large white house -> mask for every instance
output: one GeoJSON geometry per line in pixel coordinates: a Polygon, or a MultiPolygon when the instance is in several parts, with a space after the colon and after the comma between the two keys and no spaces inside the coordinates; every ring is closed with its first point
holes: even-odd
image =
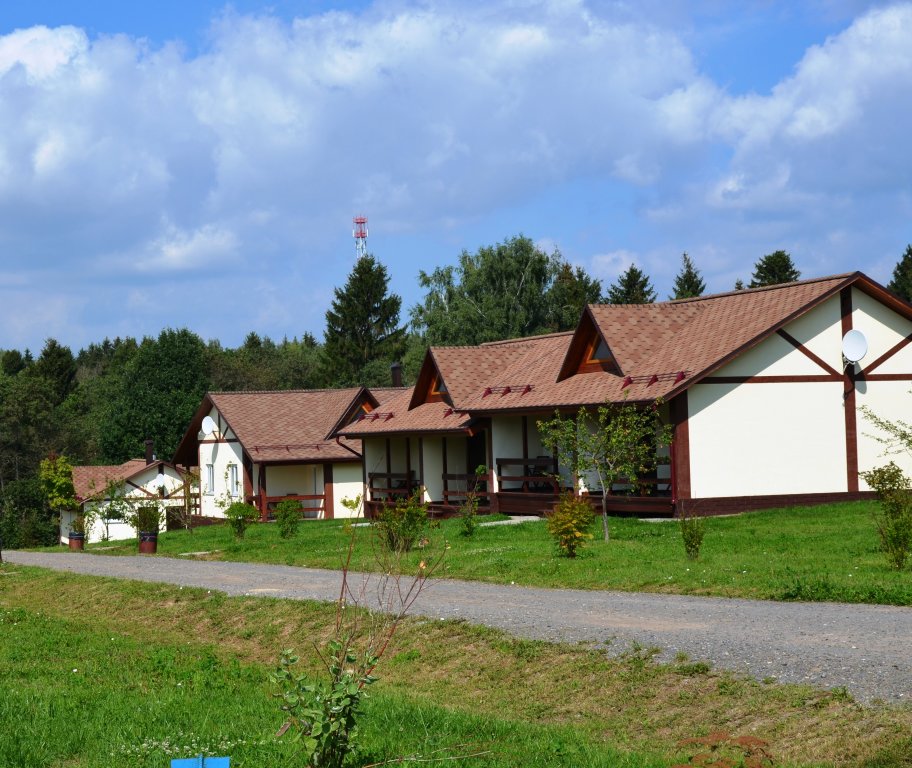
{"type": "MultiPolygon", "coordinates": [[[[862,405],[886,419],[907,418],[912,402],[912,306],[858,272],[781,285],[648,305],[594,305],[586,308],[574,332],[463,347],[432,347],[428,352],[414,389],[395,396],[338,433],[363,440],[368,500],[377,504],[417,487],[436,508],[451,509],[463,499],[476,466],[486,466],[484,504],[507,513],[540,513],[551,508],[558,486],[569,484],[569,473],[543,448],[536,421],[610,402],[650,403],[662,398],[661,415],[674,429],[668,464],[659,468],[649,496],[631,497],[617,487],[609,505],[613,510],[655,514],[715,514],[777,506],[854,499],[870,495],[858,472],[887,462],[873,426],[863,418],[862,405]],[[849,360],[844,355],[844,337],[855,336],[849,360]]],[[[912,474],[912,457],[901,455],[895,459],[912,474]]]]}
{"type": "Polygon", "coordinates": [[[363,489],[360,441],[333,437],[335,431],[360,415],[374,410],[384,398],[398,391],[381,389],[372,392],[361,387],[348,389],[233,392],[212,392],[205,396],[175,454],[174,463],[199,467],[201,496],[200,515],[211,518],[224,517],[224,508],[237,499],[256,505],[263,520],[267,519],[277,503],[286,499],[299,500],[305,517],[325,519],[352,516],[352,512],[341,502],[360,495],[363,489]]]}

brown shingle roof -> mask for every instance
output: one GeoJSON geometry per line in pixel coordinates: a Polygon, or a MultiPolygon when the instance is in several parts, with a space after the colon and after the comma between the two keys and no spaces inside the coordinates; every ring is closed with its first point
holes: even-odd
{"type": "Polygon", "coordinates": [[[472,419],[466,414],[455,412],[447,403],[441,402],[426,403],[409,411],[409,405],[412,395],[412,388],[401,390],[398,395],[383,402],[381,406],[361,419],[340,430],[340,434],[352,436],[367,436],[379,434],[432,433],[460,431],[466,428],[472,419]]]}
{"type": "MultiPolygon", "coordinates": [[[[852,283],[888,302],[899,301],[860,272],[683,300],[645,305],[592,305],[587,310],[592,323],[582,325],[574,332],[488,343],[475,347],[432,347],[425,365],[434,363],[442,376],[453,406],[459,411],[463,428],[471,422],[468,416],[503,411],[538,411],[625,400],[638,401],[672,396],[755,345],[780,328],[852,283]],[[587,328],[596,328],[608,344],[620,368],[621,375],[603,371],[568,375],[558,380],[578,337],[587,328]],[[648,383],[654,374],[659,381],[648,383]],[[634,380],[625,386],[627,376],[634,380]]],[[[443,430],[452,428],[442,415],[450,408],[446,403],[423,403],[403,413],[404,397],[389,407],[394,417],[374,422],[359,432],[365,434],[443,430]]]]}
{"type": "MultiPolygon", "coordinates": [[[[214,392],[207,395],[208,400],[216,407],[254,462],[319,461],[333,460],[338,461],[355,460],[357,456],[328,437],[331,430],[352,406],[357,395],[363,391],[360,387],[334,390],[302,390],[235,392],[214,392]]],[[[352,450],[358,451],[358,445],[349,445],[352,450]]]]}
{"type": "Polygon", "coordinates": [[[104,465],[92,466],[82,465],[73,467],[73,481],[77,500],[82,502],[103,492],[108,482],[125,480],[142,470],[148,465],[141,459],[132,459],[120,465],[104,465]]]}

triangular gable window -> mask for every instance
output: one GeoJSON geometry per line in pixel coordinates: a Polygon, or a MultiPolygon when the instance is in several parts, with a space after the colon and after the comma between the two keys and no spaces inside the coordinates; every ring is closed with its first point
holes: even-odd
{"type": "Polygon", "coordinates": [[[587,361],[588,362],[614,363],[614,358],[604,339],[599,336],[598,339],[597,344],[594,344],[587,361]]]}
{"type": "Polygon", "coordinates": [[[438,375],[435,381],[434,385],[432,389],[431,394],[438,395],[443,395],[449,393],[445,384],[442,378],[438,375]]]}
{"type": "Polygon", "coordinates": [[[576,372],[578,373],[607,372],[617,375],[621,373],[616,360],[609,346],[600,334],[596,333],[586,347],[586,351],[576,372]]]}

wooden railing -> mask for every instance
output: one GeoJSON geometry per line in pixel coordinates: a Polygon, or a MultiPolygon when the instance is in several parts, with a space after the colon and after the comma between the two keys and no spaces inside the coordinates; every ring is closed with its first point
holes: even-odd
{"type": "Polygon", "coordinates": [[[558,467],[555,459],[546,457],[533,459],[529,458],[504,458],[496,460],[498,485],[499,490],[509,492],[536,493],[559,493],[561,488],[558,476],[558,467]],[[503,467],[518,467],[522,468],[522,475],[504,475],[503,467]],[[509,483],[511,487],[504,487],[505,483],[509,483]],[[516,483],[521,485],[515,488],[516,483]]]}
{"type": "Polygon", "coordinates": [[[261,520],[265,521],[271,518],[275,506],[282,501],[291,500],[303,502],[319,501],[319,505],[309,506],[301,505],[302,518],[309,519],[319,519],[325,515],[325,496],[321,494],[289,494],[287,495],[273,496],[249,495],[244,498],[246,502],[258,508],[260,512],[261,520]]]}
{"type": "Polygon", "coordinates": [[[489,494],[490,478],[489,474],[478,475],[474,474],[442,474],[443,486],[442,494],[444,504],[457,506],[463,503],[471,492],[475,494],[479,501],[479,506],[490,506],[489,494]],[[450,483],[455,483],[457,487],[451,488],[450,483]]]}
{"type": "Polygon", "coordinates": [[[368,478],[369,501],[385,501],[405,497],[410,495],[418,488],[413,471],[409,473],[369,473],[368,478]]]}

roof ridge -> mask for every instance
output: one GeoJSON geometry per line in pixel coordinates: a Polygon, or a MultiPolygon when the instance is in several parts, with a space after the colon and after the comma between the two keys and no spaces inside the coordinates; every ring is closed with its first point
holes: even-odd
{"type": "MultiPolygon", "coordinates": [[[[332,388],[332,387],[313,389],[290,389],[268,390],[224,390],[208,391],[206,395],[252,395],[275,394],[310,393],[343,392],[362,389],[362,385],[353,385],[353,386],[341,388],[332,388]]],[[[368,386],[363,388],[370,389],[368,386]]],[[[372,389],[380,389],[376,387],[372,389]]]]}
{"type": "Polygon", "coordinates": [[[850,272],[812,278],[751,288],[747,288],[694,297],[669,300],[658,304],[663,305],[677,305],[736,295],[754,294],[759,292],[775,290],[820,282],[845,279],[858,275],[858,271],[850,272]]]}
{"type": "Polygon", "coordinates": [[[555,332],[544,334],[540,334],[509,339],[485,342],[478,345],[480,347],[485,347],[518,343],[541,339],[572,335],[576,331],[574,330],[555,332]]]}

